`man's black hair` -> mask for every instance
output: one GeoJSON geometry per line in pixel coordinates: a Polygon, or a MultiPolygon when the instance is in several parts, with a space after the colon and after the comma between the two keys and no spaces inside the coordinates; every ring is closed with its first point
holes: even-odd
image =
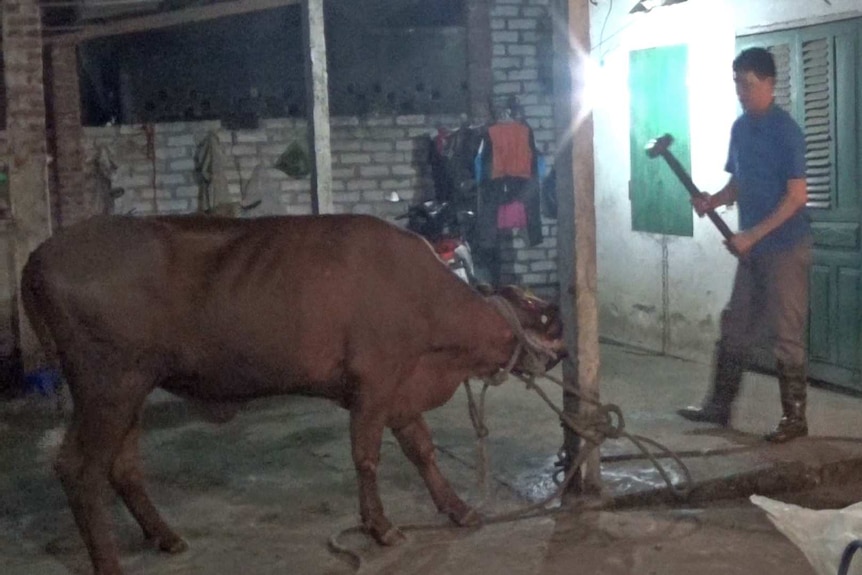
{"type": "Polygon", "coordinates": [[[771,53],[764,48],[758,47],[753,47],[742,51],[733,61],[733,71],[737,73],[752,72],[760,79],[776,77],[776,68],[774,59],[771,53]]]}

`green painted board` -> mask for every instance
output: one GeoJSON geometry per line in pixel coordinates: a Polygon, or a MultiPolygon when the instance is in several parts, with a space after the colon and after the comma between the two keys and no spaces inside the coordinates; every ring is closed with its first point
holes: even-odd
{"type": "Polygon", "coordinates": [[[669,132],[675,138],[670,150],[690,174],[691,167],[688,91],[688,50],[686,46],[671,46],[632,51],[630,55],[629,85],[631,100],[631,121],[630,144],[631,179],[630,194],[633,231],[692,237],[693,233],[693,215],[688,192],[662,158],[649,159],[644,150],[650,140],[669,132]]]}

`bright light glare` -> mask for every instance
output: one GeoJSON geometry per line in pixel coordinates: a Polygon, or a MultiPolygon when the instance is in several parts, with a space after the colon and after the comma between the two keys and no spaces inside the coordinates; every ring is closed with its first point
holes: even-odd
{"type": "Polygon", "coordinates": [[[587,57],[582,60],[583,86],[581,94],[582,100],[581,105],[589,112],[601,107],[608,101],[609,91],[609,82],[606,71],[600,64],[590,57],[587,57]]]}
{"type": "MultiPolygon", "coordinates": [[[[560,33],[566,34],[568,38],[568,66],[571,76],[573,118],[565,136],[565,140],[571,140],[582,124],[592,113],[595,108],[606,105],[605,101],[609,95],[607,88],[610,82],[606,71],[590,56],[589,51],[582,46],[579,41],[571,32],[565,18],[555,17],[554,24],[560,33]]],[[[561,145],[559,151],[565,149],[565,145],[561,145]]]]}
{"type": "Polygon", "coordinates": [[[602,69],[578,43],[576,39],[570,36],[569,66],[572,82],[573,111],[578,113],[573,119],[572,132],[578,129],[580,125],[606,97],[605,91],[606,77],[602,69]]]}

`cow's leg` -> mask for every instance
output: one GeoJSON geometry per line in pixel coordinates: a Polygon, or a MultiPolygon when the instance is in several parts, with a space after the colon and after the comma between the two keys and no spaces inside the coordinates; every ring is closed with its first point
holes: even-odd
{"type": "Polygon", "coordinates": [[[130,388],[119,385],[119,379],[111,376],[117,372],[102,364],[101,369],[67,371],[75,403],[72,422],[59,451],[55,467],[66,494],[77,525],[89,553],[96,575],[121,575],[118,549],[113,536],[112,523],[105,499],[111,489],[110,473],[133,421],[140,410],[148,390],[142,387],[130,388]]]}
{"type": "Polygon", "coordinates": [[[54,467],[63,487],[80,533],[90,556],[96,575],[117,575],[121,574],[117,550],[103,505],[102,500],[108,487],[106,477],[96,477],[86,463],[82,448],[82,436],[77,407],[71,425],[67,430],[55,461],[54,467]]]}
{"type": "Polygon", "coordinates": [[[354,407],[351,411],[350,426],[352,455],[358,478],[360,513],[364,528],[382,545],[394,545],[403,540],[404,535],[385,517],[377,483],[377,470],[384,427],[384,418],[380,415],[361,408],[354,407]]]}
{"type": "Polygon", "coordinates": [[[111,483],[141,527],[146,539],[161,550],[170,553],[180,553],[188,548],[187,543],[170,528],[160,515],[146,492],[139,448],[140,426],[140,414],[138,414],[131,429],[127,433],[120,451],[113,464],[111,472],[111,483]]]}
{"type": "Polygon", "coordinates": [[[426,485],[436,506],[440,512],[447,514],[452,521],[459,525],[472,525],[478,523],[479,515],[457,495],[439,469],[436,462],[435,448],[433,444],[430,431],[424,419],[420,416],[405,426],[392,430],[406,456],[416,466],[426,485]]]}
{"type": "Polygon", "coordinates": [[[74,517],[93,564],[95,575],[121,575],[118,550],[113,535],[111,522],[105,499],[110,489],[109,470],[118,446],[116,420],[96,411],[78,408],[58,454],[55,465],[55,469],[61,481],[74,517]]]}

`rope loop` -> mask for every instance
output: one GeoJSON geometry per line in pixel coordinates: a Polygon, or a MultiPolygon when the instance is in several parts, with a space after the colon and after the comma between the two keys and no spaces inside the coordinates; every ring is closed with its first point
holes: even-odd
{"type": "Polygon", "coordinates": [[[609,439],[617,439],[623,436],[625,428],[624,416],[620,407],[614,404],[609,403],[600,405],[595,412],[595,428],[598,433],[609,439]]]}

